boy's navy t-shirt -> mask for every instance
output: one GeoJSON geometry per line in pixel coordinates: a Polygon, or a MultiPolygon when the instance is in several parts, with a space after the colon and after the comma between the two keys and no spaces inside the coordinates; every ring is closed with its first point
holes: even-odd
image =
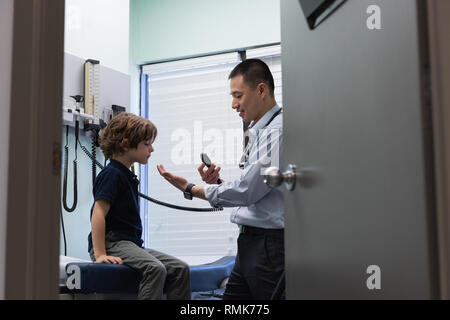
{"type": "MultiPolygon", "coordinates": [[[[107,200],[110,204],[110,209],[105,218],[105,235],[111,230],[115,236],[123,240],[128,240],[133,242],[140,247],[142,247],[142,225],[139,212],[138,187],[139,183],[137,176],[132,173],[127,167],[118,161],[111,159],[109,163],[98,175],[94,183],[93,191],[94,199],[94,204],[91,209],[90,217],[92,218],[93,209],[96,201],[100,199],[107,200]]],[[[92,240],[92,231],[88,237],[88,252],[93,247],[92,240]]]]}

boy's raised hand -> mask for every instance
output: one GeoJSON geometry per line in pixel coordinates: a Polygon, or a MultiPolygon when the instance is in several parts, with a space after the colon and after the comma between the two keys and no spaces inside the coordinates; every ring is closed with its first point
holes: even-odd
{"type": "Polygon", "coordinates": [[[165,170],[164,166],[160,164],[161,165],[157,165],[157,168],[161,176],[162,176],[170,183],[177,188],[182,191],[185,191],[189,183],[188,182],[185,178],[178,176],[175,175],[165,170]]]}

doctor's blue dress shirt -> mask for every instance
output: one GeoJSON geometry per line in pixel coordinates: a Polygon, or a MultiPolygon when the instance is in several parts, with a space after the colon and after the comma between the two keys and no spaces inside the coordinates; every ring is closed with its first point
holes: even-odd
{"type": "Polygon", "coordinates": [[[272,188],[266,185],[263,180],[263,172],[269,167],[275,166],[280,168],[281,164],[282,144],[282,113],[272,118],[281,108],[276,104],[255,124],[251,123],[248,130],[249,140],[247,149],[243,152],[248,154],[239,179],[223,183],[219,185],[208,185],[205,189],[205,197],[212,206],[233,207],[230,221],[235,224],[267,229],[284,229],[284,202],[282,186],[272,188]]]}

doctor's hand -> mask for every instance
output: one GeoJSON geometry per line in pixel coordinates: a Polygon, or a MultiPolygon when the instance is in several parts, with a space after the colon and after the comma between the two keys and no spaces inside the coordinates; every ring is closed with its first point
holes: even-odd
{"type": "Polygon", "coordinates": [[[220,173],[221,167],[216,167],[216,165],[215,164],[211,164],[211,166],[205,170],[203,169],[207,166],[203,163],[197,168],[199,173],[202,178],[202,180],[208,184],[218,184],[219,179],[223,181],[220,177],[220,173]]]}
{"type": "Polygon", "coordinates": [[[157,165],[157,168],[161,176],[163,176],[167,181],[180,190],[184,192],[186,189],[189,183],[188,182],[185,178],[178,176],[166,171],[163,165],[157,165]]]}

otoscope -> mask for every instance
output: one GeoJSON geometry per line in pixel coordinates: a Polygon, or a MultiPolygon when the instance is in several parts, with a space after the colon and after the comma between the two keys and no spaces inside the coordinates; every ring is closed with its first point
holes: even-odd
{"type": "MultiPolygon", "coordinates": [[[[210,168],[211,164],[211,160],[210,159],[207,155],[206,153],[201,153],[201,158],[202,162],[206,165],[207,168],[210,168]]],[[[222,182],[223,181],[219,178],[217,181],[218,184],[221,184],[222,182]]]]}

